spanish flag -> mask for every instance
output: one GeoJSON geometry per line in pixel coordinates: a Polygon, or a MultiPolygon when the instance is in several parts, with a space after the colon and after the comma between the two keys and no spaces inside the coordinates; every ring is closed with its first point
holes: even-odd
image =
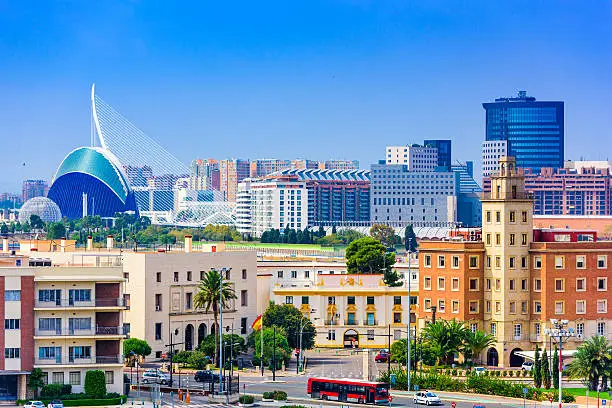
{"type": "Polygon", "coordinates": [[[252,324],[252,329],[256,331],[261,329],[262,323],[262,315],[259,315],[254,321],[252,324]]]}

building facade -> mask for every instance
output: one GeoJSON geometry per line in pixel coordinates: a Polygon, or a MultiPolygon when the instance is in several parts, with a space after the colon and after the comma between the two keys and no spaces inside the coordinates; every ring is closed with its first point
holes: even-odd
{"type": "Polygon", "coordinates": [[[359,161],[355,160],[328,160],[323,162],[320,162],[318,168],[322,170],[359,170],[359,161]]]}
{"type": "Polygon", "coordinates": [[[254,178],[259,177],[264,177],[272,173],[287,169],[291,167],[291,160],[275,159],[258,159],[256,160],[252,160],[250,164],[250,177],[254,178]]]}
{"type": "Polygon", "coordinates": [[[482,145],[482,174],[483,178],[488,178],[492,174],[499,172],[499,161],[501,157],[508,156],[508,140],[492,140],[490,141],[484,141],[482,145]]]}
{"type": "Polygon", "coordinates": [[[485,141],[507,141],[507,155],[515,157],[517,168],[530,168],[537,172],[543,167],[562,168],[564,160],[564,103],[560,101],[538,101],[533,97],[528,97],[525,91],[520,91],[517,97],[511,98],[499,98],[491,103],[483,103],[486,116],[486,128],[485,141]]]}
{"type": "Polygon", "coordinates": [[[230,159],[228,160],[221,160],[219,164],[220,174],[220,190],[225,192],[227,201],[235,202],[236,200],[237,187],[239,182],[250,176],[250,163],[248,160],[236,159],[230,159]]]}
{"type": "Polygon", "coordinates": [[[450,171],[452,163],[452,144],[451,140],[440,140],[433,139],[429,140],[424,140],[424,146],[434,148],[437,150],[437,166],[446,171],[450,171]]]}
{"type": "Polygon", "coordinates": [[[438,165],[438,150],[434,147],[428,147],[417,145],[413,145],[409,146],[386,146],[386,165],[406,165],[409,171],[414,172],[431,172],[435,170],[438,165]]]}
{"type": "Polygon", "coordinates": [[[22,184],[22,202],[25,202],[30,199],[36,197],[46,196],[49,188],[48,183],[44,180],[24,180],[22,184]]]}
{"type": "Polygon", "coordinates": [[[189,189],[196,190],[220,190],[220,175],[219,162],[214,159],[196,159],[191,162],[190,168],[189,189]]]}

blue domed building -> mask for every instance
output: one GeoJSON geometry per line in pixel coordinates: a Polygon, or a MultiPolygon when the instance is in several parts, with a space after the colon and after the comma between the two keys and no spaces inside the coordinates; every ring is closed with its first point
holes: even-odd
{"type": "Polygon", "coordinates": [[[48,193],[47,197],[58,205],[63,216],[69,219],[81,218],[85,215],[97,215],[103,217],[112,217],[118,212],[133,212],[138,215],[135,198],[119,161],[110,151],[99,147],[80,147],[69,153],[60,164],[48,193]]]}

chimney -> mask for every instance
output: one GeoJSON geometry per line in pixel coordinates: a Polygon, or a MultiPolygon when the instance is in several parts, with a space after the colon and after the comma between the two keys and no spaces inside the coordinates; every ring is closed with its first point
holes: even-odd
{"type": "Polygon", "coordinates": [[[86,249],[89,251],[93,250],[93,240],[92,236],[88,236],[87,239],[86,249]]]}
{"type": "Polygon", "coordinates": [[[64,253],[66,249],[66,238],[64,237],[62,237],[60,241],[60,252],[64,253]]]}
{"type": "Polygon", "coordinates": [[[106,246],[108,250],[112,250],[114,246],[114,239],[113,235],[108,235],[107,237],[106,246]]]}
{"type": "Polygon", "coordinates": [[[192,235],[185,235],[184,247],[185,253],[191,253],[192,251],[192,235]]]}
{"type": "Polygon", "coordinates": [[[8,238],[3,238],[2,243],[3,252],[5,253],[9,253],[9,242],[8,238]]]}

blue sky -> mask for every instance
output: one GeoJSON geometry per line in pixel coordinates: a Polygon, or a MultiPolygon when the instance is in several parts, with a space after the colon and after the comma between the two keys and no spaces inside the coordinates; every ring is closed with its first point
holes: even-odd
{"type": "Polygon", "coordinates": [[[51,178],[60,161],[72,148],[89,143],[89,88],[94,81],[102,98],[185,162],[197,157],[230,158],[292,157],[359,159],[363,168],[384,156],[384,145],[419,142],[426,138],[452,138],[454,159],[480,161],[480,145],[484,137],[484,111],[480,103],[524,89],[540,100],[566,101],[566,158],[606,159],[610,157],[612,109],[612,1],[357,1],[260,2],[76,1],[0,1],[0,137],[4,150],[0,191],[18,191],[22,178],[51,178]]]}

